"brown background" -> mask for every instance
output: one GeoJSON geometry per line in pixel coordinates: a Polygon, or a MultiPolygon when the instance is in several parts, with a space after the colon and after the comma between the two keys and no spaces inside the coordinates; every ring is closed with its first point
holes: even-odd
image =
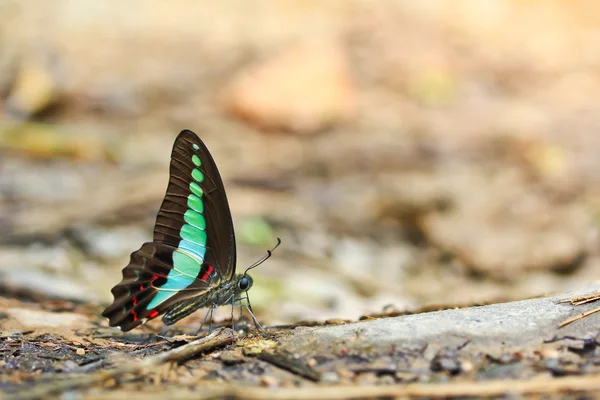
{"type": "MultiPolygon", "coordinates": [[[[43,301],[74,300],[87,304],[107,304],[130,253],[151,238],[152,224],[166,186],[170,148],[177,133],[184,128],[195,130],[210,147],[224,178],[238,234],[239,269],[257,260],[279,235],[284,242],[271,259],[256,270],[251,298],[260,320],[270,325],[307,319],[350,318],[381,311],[389,303],[402,310],[429,304],[466,304],[512,300],[572,289],[599,278],[598,217],[600,202],[600,116],[597,95],[600,91],[600,4],[589,1],[268,1],[172,2],[0,1],[0,293],[9,315],[13,297],[43,301]]],[[[194,324],[204,316],[199,313],[184,322],[194,324]]]]}

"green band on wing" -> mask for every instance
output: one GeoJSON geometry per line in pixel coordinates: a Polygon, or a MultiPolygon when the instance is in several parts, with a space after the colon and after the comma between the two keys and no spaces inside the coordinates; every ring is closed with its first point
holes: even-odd
{"type": "Polygon", "coordinates": [[[158,292],[146,307],[147,311],[155,308],[168,299],[176,294],[178,291],[183,290],[192,284],[196,280],[201,268],[201,262],[200,262],[184,253],[175,250],[172,255],[174,268],[168,274],[166,283],[160,287],[158,292]]]}
{"type": "MultiPolygon", "coordinates": [[[[147,310],[154,309],[180,291],[190,286],[198,277],[206,253],[207,235],[205,231],[206,227],[206,221],[203,215],[204,207],[202,199],[204,192],[202,188],[198,183],[204,181],[204,174],[197,167],[190,173],[195,181],[191,181],[189,187],[191,193],[188,196],[187,204],[189,208],[183,216],[185,222],[178,233],[181,238],[177,249],[172,253],[173,268],[167,276],[167,282],[159,288],[157,293],[147,306],[147,310]]],[[[195,166],[200,168],[201,162],[199,157],[194,154],[191,159],[195,166]]],[[[200,147],[196,144],[191,145],[197,151],[200,147]]]]}
{"type": "Polygon", "coordinates": [[[201,199],[197,196],[191,193],[188,197],[188,201],[187,203],[190,208],[199,213],[203,213],[204,209],[203,203],[201,199]]]}
{"type": "Polygon", "coordinates": [[[190,184],[190,191],[195,195],[199,197],[202,197],[203,195],[204,194],[202,189],[198,183],[192,181],[190,184]]]}
{"type": "Polygon", "coordinates": [[[187,210],[184,215],[184,220],[189,224],[194,227],[203,230],[207,229],[206,228],[206,222],[204,217],[202,214],[198,213],[193,210],[187,210]]]}
{"type": "Polygon", "coordinates": [[[188,224],[184,224],[181,229],[180,234],[181,238],[187,241],[192,242],[201,246],[205,247],[206,243],[207,235],[205,231],[188,224]]]}

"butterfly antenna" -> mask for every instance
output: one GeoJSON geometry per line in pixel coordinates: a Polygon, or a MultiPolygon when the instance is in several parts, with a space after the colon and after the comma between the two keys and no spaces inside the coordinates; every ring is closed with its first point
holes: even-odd
{"type": "Polygon", "coordinates": [[[254,263],[245,270],[244,275],[250,270],[257,267],[271,257],[273,252],[281,243],[281,240],[278,236],[277,240],[277,244],[272,248],[273,249],[267,250],[267,255],[266,255],[254,263]]]}

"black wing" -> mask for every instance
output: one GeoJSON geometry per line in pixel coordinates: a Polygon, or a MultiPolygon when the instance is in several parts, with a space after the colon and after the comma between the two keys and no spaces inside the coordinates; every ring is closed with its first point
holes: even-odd
{"type": "Polygon", "coordinates": [[[184,215],[190,209],[188,197],[196,195],[189,189],[194,183],[200,186],[203,196],[204,213],[206,225],[207,244],[204,260],[210,264],[216,266],[223,280],[230,280],[235,273],[236,259],[236,246],[233,223],[226,194],[222,180],[214,160],[204,144],[196,134],[188,130],[183,130],[175,141],[171,157],[170,177],[166,195],[158,214],[154,232],[154,241],[178,247],[182,241],[181,228],[185,224],[184,215]],[[194,154],[202,162],[198,167],[193,161],[194,154]],[[200,171],[201,175],[192,173],[195,169],[200,171]],[[204,178],[200,182],[194,178],[204,178]]]}
{"type": "Polygon", "coordinates": [[[192,131],[184,130],[177,137],[172,150],[169,182],[166,194],[158,214],[154,232],[154,242],[144,244],[141,249],[131,254],[130,263],[124,268],[122,281],[112,289],[115,301],[103,313],[111,326],[120,326],[123,331],[127,331],[165,312],[175,304],[204,293],[224,280],[230,280],[235,273],[236,249],[233,223],[222,180],[215,163],[204,143],[192,131]]]}

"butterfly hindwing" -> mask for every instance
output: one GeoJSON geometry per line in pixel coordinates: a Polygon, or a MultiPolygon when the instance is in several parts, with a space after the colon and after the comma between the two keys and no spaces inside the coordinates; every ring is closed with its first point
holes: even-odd
{"type": "Polygon", "coordinates": [[[132,254],[130,262],[123,271],[123,280],[111,290],[115,300],[102,314],[109,319],[110,326],[120,326],[123,331],[128,331],[148,320],[162,314],[175,304],[205,291],[219,284],[220,278],[214,267],[206,263],[199,264],[197,259],[170,246],[154,243],[145,243],[142,248],[132,254]]]}
{"type": "Polygon", "coordinates": [[[122,281],[112,289],[115,301],[103,313],[111,326],[120,326],[123,331],[127,331],[166,312],[177,303],[202,294],[224,281],[231,279],[235,272],[236,249],[232,219],[222,181],[214,161],[203,142],[191,131],[183,130],[175,141],[171,157],[170,176],[166,194],[158,214],[154,230],[154,241],[146,244],[131,255],[130,263],[124,268],[122,281]]]}

